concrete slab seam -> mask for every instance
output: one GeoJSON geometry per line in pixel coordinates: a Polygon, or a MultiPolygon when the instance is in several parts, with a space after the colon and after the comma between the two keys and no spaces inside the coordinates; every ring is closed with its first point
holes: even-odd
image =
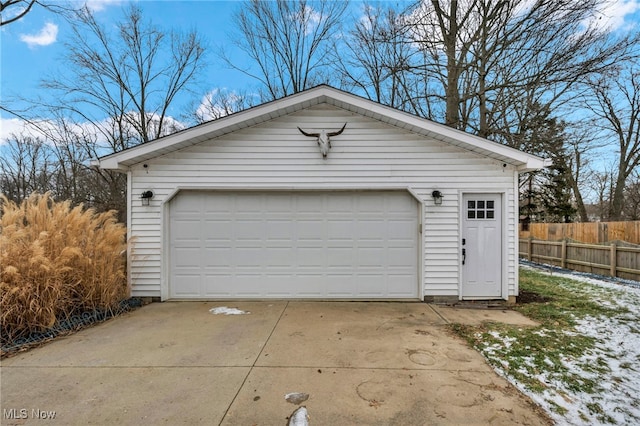
{"type": "Polygon", "coordinates": [[[287,301],[281,313],[264,343],[258,354],[254,360],[242,382],[238,388],[236,393],[223,414],[220,421],[219,426],[223,423],[228,414],[229,410],[234,403],[238,396],[240,392],[243,388],[248,378],[255,367],[257,362],[260,358],[266,346],[270,340],[274,332],[282,318],[287,309],[289,305],[289,301],[287,301]]]}
{"type": "Polygon", "coordinates": [[[445,318],[435,307],[430,304],[426,305],[439,317],[446,323],[444,324],[450,324],[450,321],[445,318]]]}

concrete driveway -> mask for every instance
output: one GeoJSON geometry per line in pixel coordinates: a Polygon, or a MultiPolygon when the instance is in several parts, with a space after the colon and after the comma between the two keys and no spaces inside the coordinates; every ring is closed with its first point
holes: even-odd
{"type": "Polygon", "coordinates": [[[484,363],[483,358],[445,330],[447,321],[477,322],[486,319],[528,322],[514,311],[458,310],[419,303],[298,302],[277,301],[271,302],[170,302],[153,304],[25,353],[1,361],[2,424],[129,424],[284,425],[297,406],[284,400],[287,393],[306,392],[310,398],[301,404],[307,407],[310,425],[402,425],[473,424],[536,425],[549,424],[547,417],[484,363]],[[231,306],[251,313],[243,315],[213,315],[211,307],[231,306]]]}

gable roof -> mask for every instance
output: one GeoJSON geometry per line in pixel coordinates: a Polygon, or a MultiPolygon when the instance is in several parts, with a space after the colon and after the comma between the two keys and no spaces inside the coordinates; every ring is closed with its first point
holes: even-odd
{"type": "Polygon", "coordinates": [[[443,142],[516,167],[521,172],[536,170],[550,165],[550,161],[480,137],[431,121],[325,85],[321,85],[311,89],[235,113],[179,132],[174,134],[103,157],[98,160],[100,168],[125,171],[132,165],[212,139],[320,104],[324,103],[377,120],[390,125],[443,142]]]}

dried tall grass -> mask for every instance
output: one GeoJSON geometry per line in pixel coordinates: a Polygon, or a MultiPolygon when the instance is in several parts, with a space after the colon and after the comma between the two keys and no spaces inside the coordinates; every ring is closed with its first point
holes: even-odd
{"type": "Polygon", "coordinates": [[[3,342],[9,342],[32,333],[45,331],[57,322],[81,312],[113,308],[128,295],[125,270],[126,228],[116,221],[115,211],[97,214],[92,209],[84,210],[82,205],[72,208],[70,202],[54,202],[48,194],[34,194],[18,205],[0,194],[0,324],[3,342]]]}

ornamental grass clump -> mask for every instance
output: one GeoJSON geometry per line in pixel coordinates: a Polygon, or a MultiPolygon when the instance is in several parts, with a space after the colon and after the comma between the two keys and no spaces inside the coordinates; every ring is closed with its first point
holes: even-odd
{"type": "Polygon", "coordinates": [[[19,205],[0,195],[0,321],[2,344],[10,342],[33,333],[45,331],[56,323],[83,312],[113,309],[128,296],[125,272],[126,228],[116,220],[115,212],[97,213],[91,209],[85,210],[81,205],[72,208],[69,201],[54,202],[48,194],[34,194],[19,205]]]}

